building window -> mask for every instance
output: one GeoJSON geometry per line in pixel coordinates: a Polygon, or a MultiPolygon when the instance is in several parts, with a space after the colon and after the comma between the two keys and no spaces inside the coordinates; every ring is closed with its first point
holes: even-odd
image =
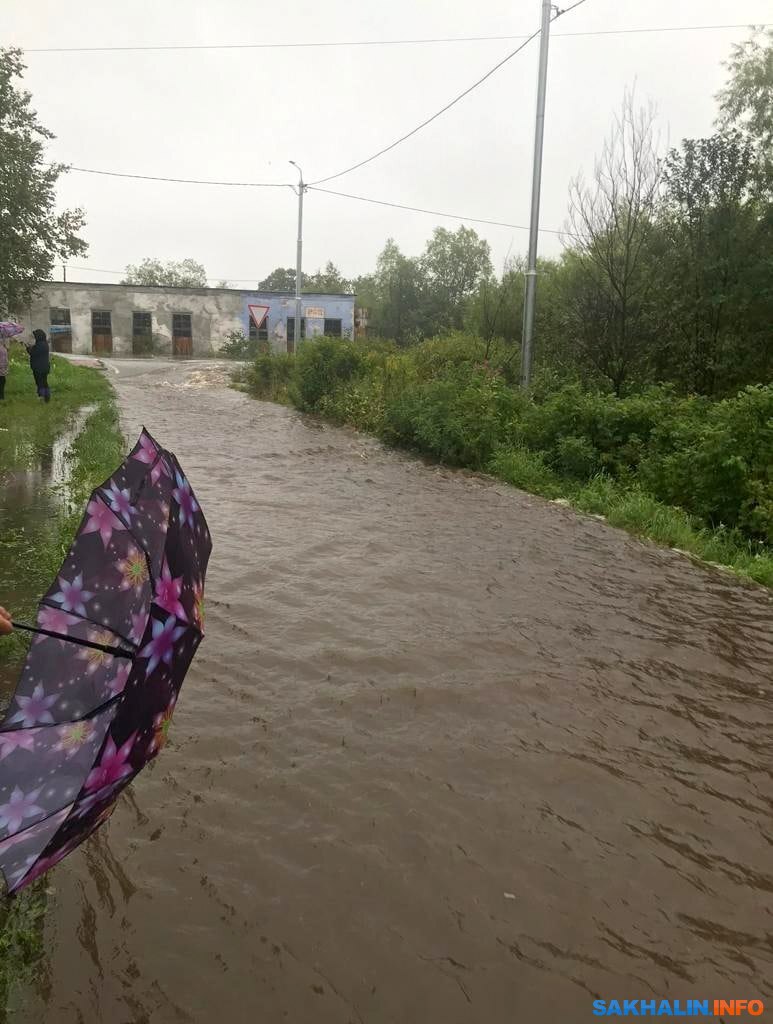
{"type": "Polygon", "coordinates": [[[178,355],[192,355],[192,315],[189,313],[173,313],[173,354],[178,355]]]}
{"type": "MultiPolygon", "coordinates": [[[[288,342],[294,342],[295,338],[295,317],[287,317],[287,336],[288,342]]],[[[301,339],[306,339],[306,318],[301,318],[301,329],[300,333],[301,339]]]]}
{"type": "Polygon", "coordinates": [[[72,334],[70,314],[69,308],[53,307],[49,311],[50,334],[53,351],[61,352],[72,352],[72,334]]]}
{"type": "Polygon", "coordinates": [[[106,330],[111,331],[111,311],[92,311],[92,330],[106,330]]]}
{"type": "Polygon", "coordinates": [[[92,310],[92,351],[96,353],[112,353],[112,336],[111,311],[92,310]]]}
{"type": "Polygon", "coordinates": [[[327,337],[342,337],[342,319],[332,319],[326,318],[324,321],[324,335],[327,337]]]}
{"type": "Polygon", "coordinates": [[[264,319],[260,328],[256,327],[255,322],[252,316],[249,317],[249,339],[255,341],[268,341],[268,313],[264,319]]]}
{"type": "Polygon", "coordinates": [[[152,313],[145,311],[134,311],[132,315],[133,317],[133,328],[132,332],[133,350],[133,354],[151,354],[153,350],[152,321],[152,313]]]}

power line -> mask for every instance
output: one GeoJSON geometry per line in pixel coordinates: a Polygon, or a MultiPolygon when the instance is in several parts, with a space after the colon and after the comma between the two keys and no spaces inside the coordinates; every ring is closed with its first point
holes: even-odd
{"type": "Polygon", "coordinates": [[[345,175],[375,160],[407,140],[441,116],[489,78],[498,70],[520,52],[540,33],[539,29],[533,33],[518,47],[499,62],[474,83],[439,110],[410,131],[393,142],[372,155],[345,169],[311,183],[313,185],[322,184],[345,175]]]}
{"type": "MultiPolygon", "coordinates": [[[[78,271],[105,274],[122,275],[126,275],[126,269],[122,270],[112,270],[89,267],[77,266],[66,264],[66,269],[78,271]]],[[[207,277],[207,281],[225,281],[239,283],[243,283],[257,280],[254,274],[252,277],[242,279],[220,275],[207,277]]],[[[75,284],[79,282],[62,282],[60,283],[75,284]]],[[[136,287],[142,287],[140,284],[136,287]]]]}
{"type": "MultiPolygon", "coordinates": [[[[439,110],[410,131],[393,142],[370,156],[341,171],[310,183],[314,185],[322,184],[343,176],[372,162],[413,136],[445,113],[482,84],[519,53],[535,38],[539,35],[541,30],[537,29],[518,47],[495,65],[479,79],[439,110]]],[[[578,0],[565,10],[558,9],[551,21],[555,21],[564,14],[582,5],[587,0],[578,0]]]]}
{"type": "MultiPolygon", "coordinates": [[[[22,48],[25,54],[144,52],[243,50],[363,47],[449,44],[483,42],[508,42],[530,38],[524,34],[513,34],[454,37],[437,37],[406,39],[391,39],[258,43],[208,44],[165,44],[110,46],[86,46],[22,48]]],[[[552,34],[552,38],[569,37],[619,35],[649,33],[748,29],[752,27],[765,28],[772,27],[773,23],[737,23],[730,24],[671,26],[578,31],[552,34]]],[[[567,13],[574,8],[570,7],[561,12],[567,13]]]]}
{"type": "Polygon", "coordinates": [[[233,187],[274,188],[292,188],[293,186],[285,183],[245,182],[169,177],[92,169],[71,165],[65,165],[67,169],[82,173],[113,177],[165,182],[233,187]]]}
{"type": "MultiPolygon", "coordinates": [[[[322,193],[376,205],[388,207],[464,221],[527,231],[529,226],[488,219],[467,216],[408,205],[319,187],[315,185],[308,185],[307,189],[322,193]]],[[[227,182],[212,180],[140,175],[130,173],[112,172],[70,166],[69,169],[79,172],[122,178],[158,181],[170,183],[184,183],[221,186],[254,187],[285,187],[292,188],[292,186],[269,183],[227,182]]],[[[539,230],[553,234],[566,234],[562,231],[544,228],[539,230]]],[[[92,269],[97,272],[112,273],[123,273],[123,271],[97,271],[97,268],[83,268],[73,267],[73,269],[92,269]]],[[[252,280],[230,278],[228,280],[252,280]]]]}
{"type": "MultiPolygon", "coordinates": [[[[474,217],[469,217],[457,214],[422,208],[415,207],[403,204],[356,195],[314,186],[308,186],[309,190],[377,205],[468,222],[521,230],[529,230],[528,225],[518,224],[474,217]]],[[[554,229],[540,228],[542,232],[560,235],[568,233],[554,229]]]]}

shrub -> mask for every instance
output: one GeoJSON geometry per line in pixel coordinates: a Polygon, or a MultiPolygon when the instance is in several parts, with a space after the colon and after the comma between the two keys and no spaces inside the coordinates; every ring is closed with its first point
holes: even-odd
{"type": "Polygon", "coordinates": [[[523,490],[550,498],[559,497],[563,492],[560,481],[556,475],[545,463],[540,454],[521,447],[510,447],[500,449],[495,453],[488,466],[490,472],[510,484],[523,490]]]}
{"type": "Polygon", "coordinates": [[[263,348],[263,354],[267,354],[269,347],[267,342],[260,342],[256,339],[249,339],[242,330],[230,331],[226,336],[226,341],[221,347],[218,354],[226,358],[245,361],[255,359],[263,348]]]}
{"type": "Polygon", "coordinates": [[[295,371],[290,393],[295,405],[306,411],[315,411],[323,397],[353,378],[363,373],[366,363],[365,353],[361,345],[347,340],[322,338],[302,345],[296,359],[295,371]]]}

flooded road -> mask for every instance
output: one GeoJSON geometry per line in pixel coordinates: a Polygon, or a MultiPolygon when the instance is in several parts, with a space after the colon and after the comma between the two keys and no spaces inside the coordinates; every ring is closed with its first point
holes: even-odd
{"type": "Polygon", "coordinates": [[[42,981],[15,1020],[56,1024],[335,1022],[442,1024],[591,1021],[593,998],[773,998],[773,615],[769,596],[570,511],[487,480],[424,465],[366,439],[226,389],[217,364],[126,364],[115,377],[127,431],[134,436],[142,423],[178,454],[205,508],[215,543],[207,586],[207,635],[182,692],[165,754],[135,784],[103,831],[52,873],[42,981]]]}

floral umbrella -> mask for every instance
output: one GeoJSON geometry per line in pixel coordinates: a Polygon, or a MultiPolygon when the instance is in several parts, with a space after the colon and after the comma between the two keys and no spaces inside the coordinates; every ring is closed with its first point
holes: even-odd
{"type": "Polygon", "coordinates": [[[0,727],[0,869],[10,894],[20,890],[67,855],[109,816],[118,795],[162,748],[182,682],[202,637],[202,598],[211,540],[203,513],[174,455],[162,449],[144,428],[136,447],[109,480],[93,492],[71,548],[53,584],[40,603],[35,627],[21,625],[35,634],[15,692],[0,727]]]}
{"type": "Polygon", "coordinates": [[[11,321],[0,321],[0,339],[7,339],[23,333],[24,329],[23,326],[11,321]]]}

